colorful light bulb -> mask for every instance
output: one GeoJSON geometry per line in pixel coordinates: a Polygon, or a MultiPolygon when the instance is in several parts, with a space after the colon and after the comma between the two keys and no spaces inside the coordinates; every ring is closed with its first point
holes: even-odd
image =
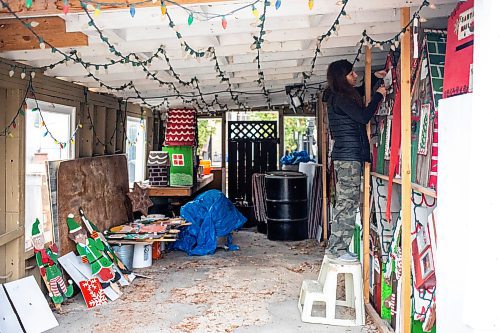
{"type": "Polygon", "coordinates": [[[99,17],[101,13],[101,5],[97,5],[97,7],[94,12],[94,17],[99,17]]]}
{"type": "Polygon", "coordinates": [[[259,13],[257,9],[253,4],[252,6],[252,15],[253,13],[254,17],[259,18],[259,13]]]}

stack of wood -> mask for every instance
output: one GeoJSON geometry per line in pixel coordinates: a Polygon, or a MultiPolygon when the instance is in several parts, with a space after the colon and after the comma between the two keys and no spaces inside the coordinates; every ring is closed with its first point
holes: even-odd
{"type": "Polygon", "coordinates": [[[175,242],[179,233],[181,228],[192,224],[187,222],[182,217],[168,218],[161,217],[159,218],[148,218],[135,221],[131,223],[124,224],[110,228],[105,232],[107,240],[111,244],[134,244],[141,243],[164,242],[175,242]]]}
{"type": "Polygon", "coordinates": [[[267,223],[266,216],[266,205],[265,200],[266,196],[265,187],[265,174],[255,173],[252,176],[252,201],[254,205],[255,219],[260,223],[267,223]]]}
{"type": "Polygon", "coordinates": [[[321,170],[322,166],[317,165],[314,174],[313,182],[312,183],[311,196],[309,200],[309,204],[308,229],[308,235],[310,239],[318,238],[318,230],[322,230],[322,185],[322,178],[321,180],[322,171],[321,170]]]}

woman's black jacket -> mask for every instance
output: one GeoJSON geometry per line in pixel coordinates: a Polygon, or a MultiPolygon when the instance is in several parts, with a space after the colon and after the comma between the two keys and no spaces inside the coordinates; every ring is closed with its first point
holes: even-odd
{"type": "Polygon", "coordinates": [[[334,160],[371,162],[369,142],[366,131],[366,125],[374,115],[380,102],[384,98],[381,93],[376,92],[367,107],[360,106],[351,98],[331,92],[328,88],[323,97],[323,101],[327,101],[328,111],[329,127],[334,140],[333,155],[334,160]]]}

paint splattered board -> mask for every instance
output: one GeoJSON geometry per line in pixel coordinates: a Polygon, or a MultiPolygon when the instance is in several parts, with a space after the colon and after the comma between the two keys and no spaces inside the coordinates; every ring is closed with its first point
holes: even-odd
{"type": "Polygon", "coordinates": [[[123,224],[133,220],[130,204],[127,199],[126,194],[129,190],[126,155],[113,155],[78,159],[74,160],[61,162],[58,172],[57,194],[58,210],[58,228],[60,240],[60,250],[62,255],[75,250],[74,242],[69,239],[66,218],[70,213],[75,215],[76,222],[83,224],[78,215],[78,210],[81,206],[89,219],[94,222],[100,230],[105,230],[111,227],[123,224]]]}

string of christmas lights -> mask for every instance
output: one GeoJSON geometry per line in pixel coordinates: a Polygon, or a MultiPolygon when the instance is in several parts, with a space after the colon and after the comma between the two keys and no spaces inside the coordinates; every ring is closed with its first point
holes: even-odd
{"type": "MultiPolygon", "coordinates": [[[[136,54],[129,54],[125,56],[117,50],[113,45],[109,43],[109,39],[105,37],[95,24],[86,7],[84,9],[89,19],[89,26],[95,27],[99,34],[103,42],[107,44],[111,52],[112,52],[121,59],[118,61],[113,60],[109,63],[105,64],[93,64],[82,60],[76,52],[71,52],[69,56],[65,55],[66,61],[70,60],[72,60],[76,63],[80,63],[87,69],[90,67],[94,67],[97,72],[101,66],[107,71],[108,67],[117,63],[127,63],[131,62],[133,66],[143,66],[144,71],[147,72],[147,76],[159,81],[160,85],[169,84],[169,86],[175,90],[175,86],[171,82],[167,82],[157,79],[155,74],[148,71],[145,64],[150,64],[153,58],[157,58],[159,53],[167,54],[161,46],[149,59],[142,61],[137,61],[131,60],[131,56],[137,59],[139,59],[136,54]]],[[[114,87],[105,84],[96,77],[96,76],[89,72],[88,76],[99,82],[101,86],[105,87],[110,90],[120,91],[128,88],[132,88],[133,82],[130,82],[119,87],[114,87]]],[[[177,32],[177,36],[190,54],[196,57],[200,57],[205,55],[205,52],[194,51],[187,43],[183,41],[182,36],[177,32]]],[[[229,88],[232,99],[237,103],[239,108],[245,105],[239,101],[237,95],[229,88]]],[[[143,101],[147,105],[151,107],[155,107],[148,103],[139,93],[137,97],[143,101]]],[[[168,14],[168,16],[170,21],[169,26],[173,28],[176,27],[168,14]]],[[[262,25],[261,32],[261,37],[265,32],[262,25]]],[[[35,33],[32,29],[29,30],[35,34],[41,40],[43,39],[35,33]]],[[[221,75],[220,65],[216,64],[216,69],[219,69],[221,75]]],[[[275,7],[279,8],[280,4],[278,2],[275,7]]],[[[212,51],[211,53],[207,52],[208,55],[216,53],[212,51]]],[[[177,90],[178,97],[182,94],[177,90]]],[[[48,68],[53,68],[53,66],[49,64],[48,68]]],[[[262,20],[265,20],[265,15],[263,15],[262,20]]],[[[61,52],[61,51],[53,47],[56,51],[61,52]]],[[[214,60],[218,60],[214,55],[214,60]]],[[[180,79],[177,75],[176,79],[180,79]]],[[[183,84],[187,82],[179,82],[183,84]]],[[[60,61],[61,64],[65,61],[60,61]]],[[[269,103],[269,97],[267,96],[268,101],[269,103]]],[[[200,108],[199,103],[196,103],[200,108]]],[[[261,71],[260,74],[264,74],[261,71]]]]}
{"type": "MultiPolygon", "coordinates": [[[[87,111],[87,118],[89,121],[91,130],[92,130],[94,138],[96,138],[96,143],[101,145],[102,146],[107,147],[105,146],[110,145],[113,143],[114,137],[117,132],[117,130],[118,126],[116,125],[110,137],[109,141],[103,141],[99,136],[95,129],[95,126],[93,121],[93,117],[90,113],[90,109],[86,107],[84,107],[87,111]]],[[[85,103],[87,106],[88,100],[88,90],[86,89],[84,91],[85,103]]],[[[119,103],[119,104],[121,108],[121,103],[119,103]]]]}
{"type": "MultiPolygon", "coordinates": [[[[128,136],[127,131],[125,127],[125,122],[122,118],[122,123],[124,127],[124,129],[123,133],[125,141],[128,145],[133,146],[137,145],[138,139],[140,135],[144,134],[145,129],[144,122],[144,117],[145,111],[142,107],[141,109],[140,128],[142,130],[137,132],[137,136],[135,140],[131,140],[128,136]]],[[[128,103],[126,103],[125,106],[123,114],[124,114],[124,119],[127,119],[128,109],[128,103]]],[[[143,142],[150,147],[152,147],[152,146],[148,141],[146,135],[143,142]]]]}
{"type": "Polygon", "coordinates": [[[31,112],[37,112],[39,117],[41,121],[41,125],[45,130],[43,137],[50,137],[54,142],[57,145],[63,150],[69,143],[74,143],[76,136],[77,132],[82,128],[82,124],[78,124],[72,132],[69,138],[65,141],[57,139],[52,132],[48,127],[36,97],[36,93],[32,83],[33,78],[30,75],[29,79],[24,96],[23,97],[21,105],[13,118],[9,124],[0,132],[0,136],[4,136],[13,137],[12,130],[17,128],[18,117],[24,116],[27,109],[27,99],[32,99],[35,104],[35,108],[31,109],[31,112]]]}
{"type": "MultiPolygon", "coordinates": [[[[32,99],[36,105],[30,112],[37,112],[41,122],[41,126],[45,128],[43,137],[49,137],[53,140],[55,145],[59,145],[60,149],[65,149],[69,143],[74,144],[75,142],[77,133],[84,127],[80,122],[72,132],[70,136],[67,140],[59,140],[48,127],[39,104],[35,89],[34,89],[31,76],[30,76],[21,105],[12,120],[0,133],[0,137],[2,136],[15,137],[12,133],[12,129],[16,129],[19,121],[19,117],[24,116],[27,109],[27,99],[32,99]]],[[[104,146],[111,144],[118,131],[118,125],[119,121],[123,129],[123,133],[126,133],[126,124],[122,116],[121,122],[118,118],[113,132],[108,142],[104,142],[97,133],[91,116],[87,108],[87,117],[90,121],[90,128],[97,143],[104,146]]],[[[141,111],[141,124],[145,123],[144,122],[145,109],[141,111]]],[[[130,145],[135,145],[138,140],[134,141],[127,139],[130,145]]],[[[85,103],[87,103],[87,91],[84,91],[85,97],[85,103]]],[[[121,100],[119,103],[119,110],[121,110],[121,100]]]]}
{"type": "MultiPolygon", "coordinates": [[[[36,70],[45,70],[70,61],[80,64],[86,68],[94,67],[97,72],[102,67],[107,71],[108,67],[118,63],[130,63],[134,66],[142,66],[148,77],[159,82],[161,86],[167,84],[175,91],[175,84],[157,79],[157,73],[151,73],[147,68],[151,63],[154,58],[158,58],[162,51],[166,55],[163,45],[148,59],[141,61],[138,55],[131,53],[125,56],[117,50],[101,32],[100,35],[109,48],[120,60],[112,60],[108,63],[101,64],[86,62],[74,51],[67,54],[49,44],[44,42],[43,37],[38,35],[32,28],[32,24],[27,24],[16,15],[8,6],[4,0],[0,0],[4,7],[19,20],[40,40],[40,46],[44,48],[48,45],[52,48],[52,52],[61,54],[65,58],[55,63],[39,67],[33,67],[9,64],[12,68],[8,75],[14,76],[14,69],[22,69],[21,76],[23,79],[30,70],[30,76],[34,77],[36,70]]],[[[385,41],[378,41],[371,38],[364,32],[355,60],[358,61],[362,50],[362,46],[368,41],[370,45],[381,47],[387,43],[391,43],[391,49],[396,49],[399,45],[399,37],[405,29],[392,38],[385,41]]],[[[337,34],[339,26],[338,21],[342,15],[349,16],[344,10],[348,0],[342,0],[337,2],[343,6],[336,21],[325,34],[319,37],[319,46],[315,52],[310,73],[314,70],[314,65],[320,51],[321,43],[325,38],[329,37],[332,33],[337,34]]],[[[181,34],[176,31],[176,35],[184,46],[184,51],[196,58],[212,55],[212,59],[217,61],[214,48],[210,48],[206,51],[197,51],[192,48],[183,39],[181,34]]],[[[244,92],[237,93],[232,89],[229,80],[224,74],[217,62],[215,67],[222,81],[228,82],[229,90],[232,99],[237,103],[239,109],[246,106],[238,100],[238,95],[244,92]]],[[[258,51],[258,57],[257,62],[260,63],[260,47],[263,41],[262,37],[265,32],[263,26],[265,22],[261,22],[259,37],[254,36],[255,42],[253,44],[258,51]]],[[[408,26],[417,18],[421,19],[419,14],[421,9],[425,6],[435,7],[425,0],[419,9],[414,15],[408,26]]],[[[110,90],[132,88],[133,81],[119,87],[113,87],[104,84],[103,86],[110,90]]],[[[89,25],[93,26],[99,31],[88,11],[88,6],[84,6],[85,11],[89,17],[89,25]]],[[[260,1],[257,1],[245,7],[251,7],[254,15],[259,16],[255,6],[260,1]]],[[[137,97],[147,105],[151,107],[156,107],[148,103],[146,99],[139,94],[137,97]]],[[[175,26],[169,14],[166,16],[170,19],[169,26],[175,30],[175,26]]],[[[281,1],[276,1],[275,6],[277,10],[281,5],[281,1]]],[[[270,3],[264,0],[264,12],[270,3]]],[[[187,82],[182,81],[178,75],[173,75],[182,84],[187,82]]],[[[265,13],[259,17],[261,21],[265,21],[265,13]]],[[[269,91],[264,88],[264,91],[268,93],[266,97],[269,103],[269,91]]],[[[309,78],[305,72],[304,83],[306,83],[309,78]]],[[[102,83],[95,75],[90,75],[95,80],[102,83]]],[[[177,97],[183,98],[181,93],[177,90],[177,97]]],[[[262,77],[262,72],[259,68],[259,81],[262,77]]],[[[193,101],[182,99],[187,103],[193,103],[193,101]]],[[[91,1],[80,0],[83,2],[89,2],[91,1]]],[[[215,100],[210,104],[213,106],[215,100]]],[[[223,108],[220,104],[218,108],[223,108]]],[[[222,14],[220,17],[226,17],[222,14]]],[[[170,70],[174,69],[170,66],[170,70]]],[[[195,81],[191,80],[191,84],[195,81]]],[[[200,98],[204,95],[200,94],[200,98]]]]}
{"type": "MultiPolygon", "coordinates": [[[[232,84],[230,81],[229,77],[226,76],[225,72],[221,69],[217,56],[215,52],[215,49],[212,48],[213,59],[215,63],[214,69],[216,70],[217,74],[216,76],[220,78],[221,83],[226,82],[228,86],[227,90],[230,94],[231,99],[232,99],[240,110],[242,109],[246,109],[246,107],[244,103],[239,100],[239,98],[238,94],[235,94],[232,88],[232,84]]],[[[227,108],[227,103],[225,106],[226,110],[227,108]]]]}
{"type": "MultiPolygon", "coordinates": [[[[195,20],[200,21],[207,21],[220,18],[222,23],[228,17],[232,16],[239,12],[248,8],[254,8],[256,4],[257,4],[263,0],[257,0],[250,3],[246,4],[224,13],[213,13],[195,10],[187,7],[175,1],[169,0],[161,0],[159,6],[163,17],[168,12],[166,4],[169,4],[174,6],[180,8],[188,14],[188,23],[189,25],[193,24],[195,20]]],[[[119,8],[125,5],[128,7],[131,17],[135,17],[136,11],[136,7],[146,4],[155,3],[159,0],[148,0],[136,1],[133,3],[126,4],[113,2],[108,2],[89,0],[81,0],[82,4],[82,8],[86,8],[90,11],[93,11],[95,16],[100,15],[102,7],[119,8]]],[[[277,8],[281,7],[281,0],[278,0],[279,4],[277,8]]],[[[68,7],[68,11],[64,12],[66,15],[69,11],[68,7]]],[[[64,1],[67,5],[67,0],[64,1]]],[[[30,1],[32,0],[25,0],[30,1]]]]}
{"type": "MultiPolygon", "coordinates": [[[[350,0],[341,0],[337,2],[337,5],[342,5],[342,6],[334,22],[327,31],[317,38],[315,51],[313,58],[311,62],[311,66],[310,70],[306,73],[307,72],[302,72],[303,81],[304,87],[307,83],[307,80],[311,78],[313,74],[317,59],[318,56],[321,52],[321,48],[323,41],[327,40],[332,34],[338,36],[338,32],[340,28],[340,18],[343,16],[350,18],[345,9],[349,1],[350,0]]],[[[310,4],[310,10],[312,7],[310,4]]]]}
{"type": "Polygon", "coordinates": [[[390,45],[390,50],[395,51],[400,45],[400,41],[403,35],[406,31],[416,20],[424,22],[426,20],[421,17],[421,12],[424,8],[428,7],[432,9],[437,8],[427,0],[423,0],[422,4],[419,7],[407,24],[394,36],[388,39],[384,40],[377,40],[371,37],[367,33],[365,29],[363,32],[363,36],[359,43],[359,47],[355,57],[353,63],[357,63],[362,52],[363,46],[365,45],[369,48],[376,47],[383,51],[385,45],[390,45]]]}
{"type": "MultiPolygon", "coordinates": [[[[112,45],[99,27],[96,25],[87,8],[83,8],[89,20],[88,24],[96,30],[100,38],[108,47],[112,51],[126,63],[132,62],[132,66],[139,66],[143,68],[143,71],[147,73],[146,77],[158,82],[160,86],[168,85],[179,97],[181,93],[177,88],[174,83],[161,80],[157,77],[157,73],[152,73],[148,68],[154,58],[158,58],[162,53],[168,66],[168,73],[176,79],[178,83],[184,86],[192,86],[198,93],[203,106],[196,102],[200,109],[213,107],[217,101],[215,99],[209,104],[205,99],[199,85],[199,81],[195,76],[189,81],[182,80],[179,75],[174,69],[171,64],[166,51],[162,45],[155,54],[146,61],[146,66],[136,53],[131,53],[125,56],[112,45]]],[[[175,32],[177,37],[181,42],[181,47],[192,56],[196,58],[209,57],[213,55],[213,48],[210,48],[205,51],[196,51],[184,41],[181,34],[176,30],[175,32]]],[[[135,87],[132,81],[119,87],[114,87],[105,84],[99,80],[100,85],[112,90],[118,91],[133,87],[139,97],[147,106],[154,107],[144,99],[135,87]]],[[[169,27],[175,30],[175,25],[168,12],[166,14],[169,20],[169,27]]],[[[98,78],[89,72],[89,76],[97,80],[98,78]]],[[[184,98],[183,102],[187,102],[184,98]]]]}
{"type": "Polygon", "coordinates": [[[11,137],[12,139],[13,135],[11,132],[11,128],[16,129],[17,125],[17,121],[20,116],[24,116],[25,115],[25,111],[27,108],[26,100],[28,95],[30,91],[29,89],[31,85],[32,78],[30,77],[28,86],[26,90],[24,95],[23,100],[12,120],[9,123],[0,133],[0,137],[5,136],[11,137]]]}
{"type": "Polygon", "coordinates": [[[258,78],[257,83],[262,89],[263,93],[266,98],[267,103],[269,108],[271,106],[271,102],[268,90],[266,89],[264,72],[263,72],[261,64],[261,56],[260,52],[264,41],[263,37],[265,33],[266,33],[264,29],[266,18],[267,7],[271,5],[269,1],[265,0],[263,8],[263,13],[260,17],[255,7],[254,8],[254,14],[258,19],[260,21],[257,27],[260,28],[259,32],[259,36],[253,36],[255,42],[251,45],[251,49],[257,49],[257,55],[255,59],[257,63],[258,74],[258,78]]]}

